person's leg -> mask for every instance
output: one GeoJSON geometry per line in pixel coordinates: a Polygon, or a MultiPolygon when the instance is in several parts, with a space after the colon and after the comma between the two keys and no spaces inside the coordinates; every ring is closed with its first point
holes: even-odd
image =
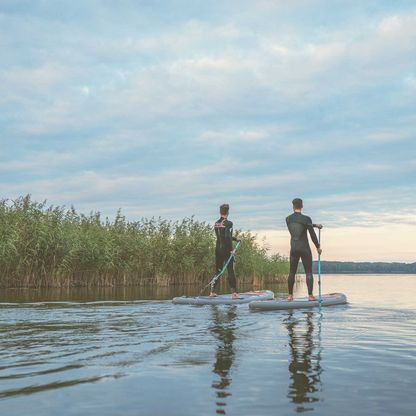
{"type": "Polygon", "coordinates": [[[237,290],[236,285],[236,280],[234,268],[234,258],[232,258],[229,263],[227,267],[228,281],[230,289],[233,294],[236,294],[237,290]]]}
{"type": "Polygon", "coordinates": [[[288,298],[289,300],[293,300],[293,291],[295,280],[295,278],[300,257],[298,253],[292,250],[291,249],[290,256],[290,269],[288,277],[288,290],[289,294],[288,298]]]}
{"type": "MultiPolygon", "coordinates": [[[[224,256],[221,250],[216,250],[215,254],[216,258],[215,274],[217,274],[221,271],[224,264],[224,256]]],[[[215,290],[218,285],[219,280],[218,278],[213,287],[211,287],[211,291],[210,296],[216,296],[215,291],[215,290]]]]}
{"type": "Polygon", "coordinates": [[[306,277],[306,281],[308,292],[311,301],[313,296],[313,286],[314,280],[313,282],[312,263],[312,254],[310,250],[306,250],[302,253],[301,257],[302,261],[305,271],[306,277]]]}

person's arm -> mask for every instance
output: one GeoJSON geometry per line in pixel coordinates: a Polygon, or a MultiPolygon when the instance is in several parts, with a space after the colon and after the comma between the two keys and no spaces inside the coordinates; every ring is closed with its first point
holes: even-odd
{"type": "Polygon", "coordinates": [[[224,225],[225,225],[225,236],[226,244],[229,249],[229,251],[232,251],[233,250],[232,243],[233,239],[234,241],[233,232],[233,224],[232,222],[227,220],[224,225]]]}
{"type": "Polygon", "coordinates": [[[314,228],[322,229],[323,227],[323,225],[321,224],[312,224],[314,228]]]}
{"type": "Polygon", "coordinates": [[[314,225],[311,220],[308,216],[306,226],[308,230],[312,240],[317,249],[320,249],[320,245],[314,229],[314,225]]]}

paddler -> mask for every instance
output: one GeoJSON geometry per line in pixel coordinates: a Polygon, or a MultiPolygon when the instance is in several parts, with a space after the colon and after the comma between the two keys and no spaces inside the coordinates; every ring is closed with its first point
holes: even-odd
{"type": "Polygon", "coordinates": [[[301,259],[306,275],[306,282],[308,290],[308,297],[309,301],[317,300],[316,299],[313,294],[312,254],[308,241],[307,230],[317,250],[318,254],[322,254],[322,250],[315,232],[314,227],[321,229],[323,225],[319,224],[313,224],[310,217],[302,214],[303,202],[301,198],[295,198],[292,202],[294,212],[286,218],[287,226],[291,236],[290,265],[290,270],[288,278],[288,289],[289,293],[288,298],[289,302],[293,300],[293,291],[299,259],[301,259]]]}
{"type": "MultiPolygon", "coordinates": [[[[228,281],[232,294],[232,299],[237,299],[238,295],[236,285],[236,280],[234,268],[234,254],[232,242],[239,240],[233,236],[233,223],[228,219],[229,211],[229,204],[222,204],[220,207],[220,218],[215,223],[214,227],[217,240],[216,241],[216,248],[215,252],[216,262],[216,273],[220,272],[224,266],[225,263],[231,255],[232,257],[227,267],[228,281]]],[[[211,290],[210,296],[216,296],[215,290],[218,280],[217,280],[211,290]]]]}

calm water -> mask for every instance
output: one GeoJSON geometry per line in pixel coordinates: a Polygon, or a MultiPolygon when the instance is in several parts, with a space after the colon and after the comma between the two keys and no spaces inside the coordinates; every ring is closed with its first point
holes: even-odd
{"type": "MultiPolygon", "coordinates": [[[[1,415],[266,415],[288,415],[305,412],[310,415],[414,415],[416,407],[416,276],[325,275],[323,279],[324,292],[341,291],[349,295],[349,305],[326,308],[321,316],[317,311],[273,312],[250,312],[247,305],[214,307],[174,306],[167,299],[186,291],[180,288],[174,290],[130,289],[89,292],[3,292],[0,297],[0,407],[1,415]]],[[[306,290],[303,282],[297,286],[297,294],[304,294],[306,290]]],[[[278,293],[283,287],[267,287],[278,293]]],[[[188,294],[197,289],[187,288],[188,294]]]]}

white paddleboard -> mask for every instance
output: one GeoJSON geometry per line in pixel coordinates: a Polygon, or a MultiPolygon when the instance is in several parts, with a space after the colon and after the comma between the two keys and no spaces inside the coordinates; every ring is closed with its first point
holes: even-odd
{"type": "Polygon", "coordinates": [[[255,301],[259,302],[274,299],[274,292],[267,290],[262,291],[255,291],[240,293],[238,293],[238,299],[232,299],[231,294],[217,295],[216,297],[204,296],[186,296],[176,297],[171,301],[175,304],[204,305],[231,304],[242,304],[249,303],[255,300],[255,301]]]}
{"type": "MultiPolygon", "coordinates": [[[[307,297],[300,298],[296,298],[292,301],[284,300],[273,300],[262,302],[254,301],[250,302],[249,306],[251,310],[281,310],[296,309],[318,307],[319,305],[318,296],[316,301],[309,301],[307,297]]],[[[345,294],[340,293],[322,294],[322,306],[330,306],[343,304],[347,304],[347,298],[345,294]]]]}

